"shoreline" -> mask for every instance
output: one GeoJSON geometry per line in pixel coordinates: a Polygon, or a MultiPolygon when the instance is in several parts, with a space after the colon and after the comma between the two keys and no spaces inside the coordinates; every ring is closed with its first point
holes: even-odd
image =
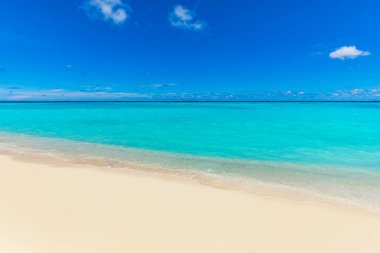
{"type": "MultiPolygon", "coordinates": [[[[142,155],[135,152],[148,152],[148,157],[150,152],[132,148],[126,149],[122,147],[114,147],[116,152],[128,152],[127,150],[132,150],[127,159],[133,157],[132,161],[121,161],[113,158],[105,159],[104,157],[82,153],[82,149],[96,147],[93,152],[98,152],[104,148],[108,148],[108,145],[74,141],[70,140],[47,137],[39,137],[22,134],[6,133],[2,132],[1,137],[11,138],[13,143],[9,143],[7,138],[0,148],[0,155],[7,155],[18,161],[29,162],[51,166],[52,165],[59,167],[73,167],[77,166],[109,171],[127,175],[137,173],[141,173],[156,177],[173,179],[181,181],[192,181],[198,184],[213,188],[225,190],[240,191],[264,197],[272,197],[295,201],[313,202],[342,208],[367,212],[376,215],[380,215],[380,207],[377,203],[372,206],[334,195],[322,193],[301,187],[281,184],[274,182],[269,182],[258,179],[253,180],[240,175],[238,176],[227,174],[213,173],[202,170],[195,170],[188,168],[163,167],[147,159],[148,163],[140,161],[133,156],[138,154],[137,158],[142,155]],[[57,150],[57,147],[62,141],[71,148],[76,148],[77,144],[81,146],[80,156],[68,153],[62,150],[57,150]],[[13,140],[15,136],[17,141],[13,140]]],[[[155,156],[163,156],[163,161],[167,159],[174,159],[170,153],[158,152],[155,156]]],[[[209,165],[213,159],[208,157],[199,157],[203,159],[197,162],[209,165]]],[[[184,159],[192,159],[192,155],[187,156],[183,155],[184,159]]],[[[225,162],[230,162],[227,158],[225,162]]]]}
{"type": "Polygon", "coordinates": [[[167,176],[132,170],[127,173],[114,173],[118,170],[98,169],[90,166],[50,163],[18,159],[9,155],[0,154],[0,189],[0,251],[9,252],[145,252],[367,252],[378,252],[380,248],[380,216],[363,211],[349,209],[311,201],[298,201],[272,196],[262,196],[237,190],[225,190],[203,185],[194,180],[176,176],[167,176]]]}

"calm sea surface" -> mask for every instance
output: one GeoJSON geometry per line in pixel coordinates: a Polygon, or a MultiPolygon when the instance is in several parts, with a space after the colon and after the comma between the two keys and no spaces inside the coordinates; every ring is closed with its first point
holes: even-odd
{"type": "Polygon", "coordinates": [[[155,165],[175,170],[198,171],[219,175],[244,178],[245,180],[305,189],[318,193],[373,205],[380,205],[380,103],[130,103],[100,103],[0,103],[0,142],[3,147],[15,145],[29,147],[81,156],[88,156],[111,160],[155,165]]]}

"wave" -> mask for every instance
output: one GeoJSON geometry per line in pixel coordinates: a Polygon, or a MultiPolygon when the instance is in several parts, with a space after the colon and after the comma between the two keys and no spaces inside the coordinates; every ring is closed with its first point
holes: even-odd
{"type": "Polygon", "coordinates": [[[273,195],[300,200],[314,200],[337,203],[353,206],[363,207],[369,210],[376,211],[380,210],[380,171],[357,167],[288,162],[279,162],[260,160],[235,159],[172,153],[84,142],[73,141],[61,138],[39,137],[29,135],[1,132],[0,137],[0,151],[26,156],[44,157],[54,158],[73,165],[88,165],[111,169],[122,172],[131,169],[141,170],[156,173],[173,174],[196,180],[203,184],[226,189],[237,189],[264,195],[273,195]]]}

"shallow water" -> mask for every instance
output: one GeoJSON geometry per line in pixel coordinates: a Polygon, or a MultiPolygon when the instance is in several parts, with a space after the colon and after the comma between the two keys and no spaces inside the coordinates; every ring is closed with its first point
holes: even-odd
{"type": "Polygon", "coordinates": [[[31,103],[9,104],[0,104],[0,140],[3,146],[24,147],[69,155],[72,159],[88,161],[88,157],[96,158],[107,164],[124,163],[131,163],[177,171],[195,172],[199,171],[236,178],[245,178],[244,184],[258,182],[296,188],[376,206],[380,204],[380,103],[31,103]]]}

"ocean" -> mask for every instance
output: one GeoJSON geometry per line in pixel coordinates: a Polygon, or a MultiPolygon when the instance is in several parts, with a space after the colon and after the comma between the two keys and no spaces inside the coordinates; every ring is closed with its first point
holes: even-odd
{"type": "Polygon", "coordinates": [[[24,150],[37,150],[41,153],[61,155],[77,163],[93,163],[114,167],[132,166],[160,170],[187,175],[228,187],[246,189],[255,189],[260,186],[265,186],[329,198],[373,208],[380,208],[380,103],[361,102],[222,102],[71,102],[69,103],[0,103],[0,148],[20,152],[24,150]]]}

